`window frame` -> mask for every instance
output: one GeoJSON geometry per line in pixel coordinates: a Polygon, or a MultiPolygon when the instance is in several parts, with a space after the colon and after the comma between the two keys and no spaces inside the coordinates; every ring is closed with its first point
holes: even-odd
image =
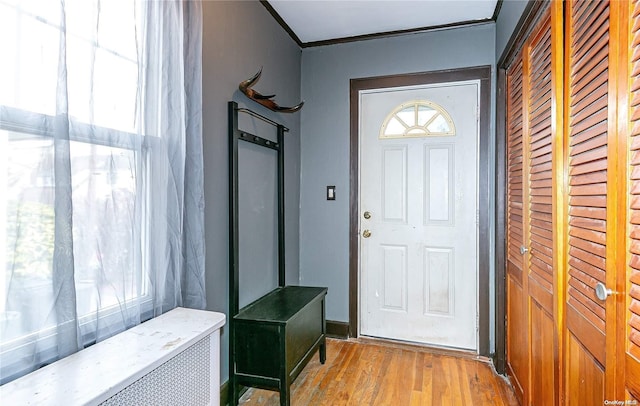
{"type": "Polygon", "coordinates": [[[387,115],[380,129],[379,135],[379,139],[427,138],[433,137],[456,136],[456,128],[453,120],[449,114],[443,107],[436,103],[425,99],[417,99],[402,103],[394,108],[387,115]],[[447,123],[449,127],[449,131],[432,131],[428,128],[438,117],[442,117],[447,123]],[[426,107],[436,112],[422,125],[418,124],[419,107],[426,107]],[[414,125],[410,125],[397,114],[409,108],[414,108],[415,120],[414,125]],[[392,119],[396,119],[405,128],[402,134],[396,133],[387,133],[388,126],[392,119]],[[410,132],[413,130],[421,130],[421,132],[410,132]]]}
{"type": "MultiPolygon", "coordinates": [[[[148,176],[151,172],[152,161],[151,156],[152,151],[163,147],[161,137],[138,134],[87,124],[65,115],[55,116],[30,112],[17,108],[0,105],[0,131],[15,132],[43,137],[54,137],[53,131],[44,131],[41,127],[52,128],[56,120],[69,120],[69,141],[124,149],[140,153],[146,173],[141,176],[148,176]],[[47,123],[38,127],[28,124],[29,122],[47,123]],[[130,145],[141,145],[141,151],[134,150],[130,145]],[[90,138],[87,134],[94,134],[90,138]]],[[[54,350],[57,346],[56,337],[58,326],[52,326],[0,343],[0,369],[15,372],[10,375],[2,374],[0,385],[24,375],[32,368],[31,363],[23,363],[22,351],[32,345],[37,350],[41,365],[46,365],[59,359],[59,354],[54,350]]],[[[127,308],[140,307],[140,322],[147,321],[154,316],[154,301],[150,284],[151,274],[149,267],[150,249],[150,216],[148,212],[142,212],[143,223],[141,230],[142,267],[135,277],[140,279],[142,294],[125,302],[127,308]]],[[[121,320],[121,306],[116,304],[82,315],[78,315],[78,327],[82,332],[80,345],[87,347],[97,342],[98,331],[94,328],[86,328],[100,319],[101,326],[112,326],[121,320]]],[[[143,190],[137,191],[147,202],[150,198],[150,188],[145,186],[143,190]]],[[[123,331],[133,326],[124,326],[124,329],[115,332],[123,331]]],[[[102,327],[108,331],[108,327],[102,327]]]]}

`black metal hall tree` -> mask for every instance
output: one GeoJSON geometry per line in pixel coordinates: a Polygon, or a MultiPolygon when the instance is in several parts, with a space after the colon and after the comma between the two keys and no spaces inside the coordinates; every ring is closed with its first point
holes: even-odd
{"type": "Polygon", "coordinates": [[[284,194],[284,135],[288,128],[246,108],[239,108],[236,102],[230,101],[228,105],[229,137],[229,327],[229,391],[230,405],[238,405],[239,386],[249,386],[279,391],[281,405],[290,405],[290,385],[318,349],[321,363],[326,361],[325,301],[327,287],[285,286],[284,194]],[[245,307],[239,309],[239,217],[238,146],[240,142],[248,142],[277,152],[277,218],[278,240],[278,287],[245,307]],[[238,112],[250,115],[277,127],[277,142],[238,129],[238,112]]]}

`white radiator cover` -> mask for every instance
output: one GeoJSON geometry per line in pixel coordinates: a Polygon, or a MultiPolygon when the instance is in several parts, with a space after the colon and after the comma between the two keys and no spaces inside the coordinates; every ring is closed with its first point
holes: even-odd
{"type": "Polygon", "coordinates": [[[225,314],[198,310],[178,308],[25,376],[0,387],[0,400],[7,405],[164,405],[219,405],[219,383],[220,329],[225,323],[225,314]]]}

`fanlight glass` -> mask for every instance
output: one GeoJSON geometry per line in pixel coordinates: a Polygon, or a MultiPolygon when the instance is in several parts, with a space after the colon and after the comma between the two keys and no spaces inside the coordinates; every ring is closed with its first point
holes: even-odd
{"type": "Polygon", "coordinates": [[[414,138],[436,136],[455,136],[455,126],[452,119],[445,109],[435,103],[424,100],[414,100],[400,105],[391,111],[386,118],[381,128],[379,136],[380,139],[407,138],[414,138]]]}

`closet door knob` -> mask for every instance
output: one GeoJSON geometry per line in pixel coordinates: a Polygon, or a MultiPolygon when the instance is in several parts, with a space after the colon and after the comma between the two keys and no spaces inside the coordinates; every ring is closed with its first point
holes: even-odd
{"type": "Polygon", "coordinates": [[[371,235],[372,234],[371,231],[367,230],[364,230],[362,236],[365,238],[369,238],[371,235]]]}
{"type": "Polygon", "coordinates": [[[610,296],[613,294],[613,291],[610,289],[605,288],[607,287],[603,284],[604,283],[598,282],[595,288],[596,295],[599,300],[604,301],[610,296]]]}
{"type": "Polygon", "coordinates": [[[523,255],[529,251],[526,247],[522,245],[520,248],[520,253],[523,255]]]}

